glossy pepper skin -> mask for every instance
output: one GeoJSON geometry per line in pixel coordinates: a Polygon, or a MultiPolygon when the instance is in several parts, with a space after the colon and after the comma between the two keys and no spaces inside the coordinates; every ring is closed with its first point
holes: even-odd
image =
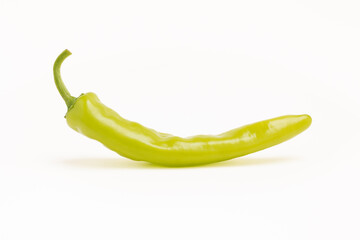
{"type": "Polygon", "coordinates": [[[161,133],[135,122],[129,121],[119,116],[116,112],[102,104],[98,98],[94,93],[86,93],[77,98],[72,97],[68,92],[62,82],[60,74],[60,67],[64,59],[71,54],[67,49],[58,58],[54,65],[54,77],[58,89],[68,106],[68,111],[65,117],[69,126],[76,131],[92,139],[99,141],[108,148],[129,159],[149,162],[160,165],[175,167],[199,165],[212,163],[231,159],[253,153],[278,144],[283,142],[297,135],[307,129],[311,124],[311,117],[308,115],[288,115],[266,120],[240,127],[218,135],[201,135],[185,138],[179,137],[164,133],[161,133]]]}

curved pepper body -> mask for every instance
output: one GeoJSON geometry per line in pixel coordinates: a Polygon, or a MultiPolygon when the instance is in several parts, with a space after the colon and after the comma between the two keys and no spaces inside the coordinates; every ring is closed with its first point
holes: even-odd
{"type": "Polygon", "coordinates": [[[123,118],[114,111],[101,103],[97,96],[93,93],[88,93],[82,95],[76,99],[66,115],[66,119],[69,126],[76,131],[88,137],[96,140],[100,142],[110,149],[127,158],[135,160],[144,161],[166,166],[188,166],[205,164],[227,160],[249,154],[276,145],[289,139],[297,135],[308,128],[311,124],[311,117],[308,115],[291,115],[283,116],[251,124],[217,135],[201,135],[185,138],[179,137],[164,133],[159,132],[123,118]]]}

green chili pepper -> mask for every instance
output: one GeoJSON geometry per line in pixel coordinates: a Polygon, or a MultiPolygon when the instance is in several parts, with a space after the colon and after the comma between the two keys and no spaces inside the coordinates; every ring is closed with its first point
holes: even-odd
{"type": "Polygon", "coordinates": [[[60,69],[62,62],[72,53],[66,49],[59,55],[54,64],[54,77],[57,88],[67,105],[68,109],[65,117],[69,126],[76,131],[100,142],[110,149],[116,152],[120,155],[130,159],[149,162],[160,165],[177,167],[182,166],[188,166],[206,164],[227,160],[246,155],[276,145],[289,139],[297,135],[308,128],[312,121],[310,115],[288,115],[262,121],[231,130],[218,135],[201,135],[185,138],[179,137],[164,133],[159,132],[123,118],[114,111],[101,103],[97,96],[93,93],[82,94],[77,98],[71,96],[63,83],[60,73],[60,69]]]}

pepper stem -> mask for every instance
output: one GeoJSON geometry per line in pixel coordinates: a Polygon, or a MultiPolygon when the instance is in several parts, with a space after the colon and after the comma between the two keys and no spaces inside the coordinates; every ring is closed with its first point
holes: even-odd
{"type": "Polygon", "coordinates": [[[54,64],[53,69],[54,78],[56,86],[60,94],[64,100],[69,110],[70,108],[76,100],[76,98],[72,96],[71,95],[64,84],[61,77],[60,70],[61,66],[63,62],[67,57],[71,55],[71,53],[70,51],[66,49],[58,56],[54,64]]]}

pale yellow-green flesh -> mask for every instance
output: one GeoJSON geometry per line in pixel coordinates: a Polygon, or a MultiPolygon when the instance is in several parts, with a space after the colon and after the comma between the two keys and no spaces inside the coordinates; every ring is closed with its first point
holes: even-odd
{"type": "Polygon", "coordinates": [[[88,93],[79,97],[66,115],[67,124],[76,131],[100,142],[110,149],[127,158],[135,160],[145,161],[161,165],[170,166],[186,166],[206,164],[230,159],[242,156],[276,145],[289,139],[297,135],[309,127],[312,121],[310,115],[291,115],[283,116],[247,125],[218,135],[200,135],[187,138],[182,138],[159,132],[145,127],[135,122],[129,121],[119,116],[116,112],[102,104],[94,93],[88,93]]]}

